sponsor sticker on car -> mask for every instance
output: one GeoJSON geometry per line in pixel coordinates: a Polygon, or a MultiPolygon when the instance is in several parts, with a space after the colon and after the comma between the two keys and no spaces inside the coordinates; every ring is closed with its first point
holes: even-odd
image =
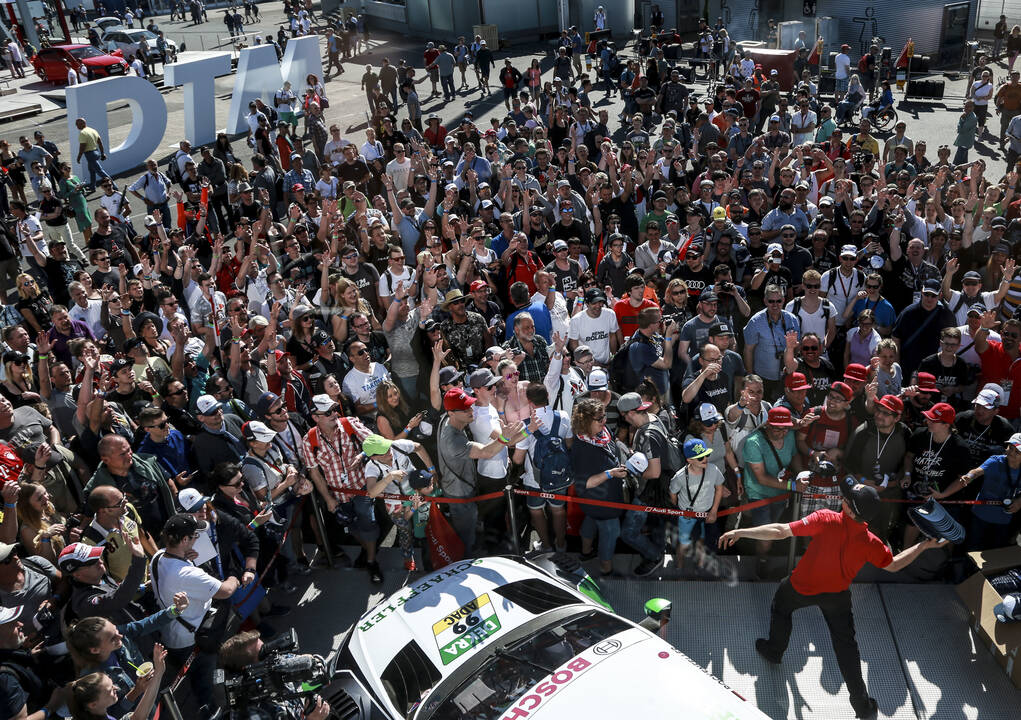
{"type": "Polygon", "coordinates": [[[488,593],[484,593],[433,624],[433,630],[443,665],[448,665],[461,657],[467,652],[483,643],[501,629],[501,624],[488,593]]]}

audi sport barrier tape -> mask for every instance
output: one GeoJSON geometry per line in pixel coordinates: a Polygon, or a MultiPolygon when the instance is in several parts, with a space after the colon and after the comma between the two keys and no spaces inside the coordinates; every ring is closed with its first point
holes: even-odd
{"type": "MultiPolygon", "coordinates": [[[[706,518],[709,513],[626,503],[591,499],[521,488],[513,488],[512,492],[518,495],[564,501],[572,503],[637,511],[674,517],[706,518]]],[[[716,517],[722,517],[787,500],[795,494],[802,498],[825,499],[840,498],[838,494],[785,492],[779,495],[719,510],[716,517]]],[[[382,493],[376,496],[388,500],[409,500],[418,497],[424,502],[458,504],[478,502],[496,499],[504,496],[504,492],[494,492],[466,498],[414,496],[390,493],[382,493]]],[[[1005,506],[1006,502],[1001,500],[940,500],[940,504],[1005,506]]],[[[925,500],[881,498],[882,502],[917,504],[923,504],[925,500]]],[[[344,488],[345,494],[368,496],[367,490],[355,490],[344,488]]]]}

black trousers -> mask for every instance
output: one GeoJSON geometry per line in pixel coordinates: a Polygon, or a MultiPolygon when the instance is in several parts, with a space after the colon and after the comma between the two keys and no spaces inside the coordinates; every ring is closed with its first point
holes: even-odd
{"type": "Polygon", "coordinates": [[[821,610],[830,632],[831,640],[841,674],[848,688],[851,704],[857,715],[864,715],[869,708],[869,698],[862,674],[859,649],[856,639],[850,592],[846,590],[838,593],[824,593],[813,595],[803,595],[794,589],[788,576],[779,586],[772,602],[767,652],[777,658],[781,658],[787,648],[792,630],[792,616],[795,610],[815,605],[821,610]]]}

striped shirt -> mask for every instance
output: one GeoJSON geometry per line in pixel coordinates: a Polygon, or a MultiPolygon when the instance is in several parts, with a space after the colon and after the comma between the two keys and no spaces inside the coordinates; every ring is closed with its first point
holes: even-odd
{"type": "Polygon", "coordinates": [[[354,462],[361,451],[361,442],[371,433],[358,419],[351,417],[341,417],[339,421],[339,426],[332,441],[321,434],[318,427],[313,427],[305,437],[302,443],[301,452],[303,460],[308,468],[316,467],[320,470],[327,485],[340,502],[348,502],[354,497],[341,491],[345,489],[365,489],[365,479],[363,466],[354,462]]]}

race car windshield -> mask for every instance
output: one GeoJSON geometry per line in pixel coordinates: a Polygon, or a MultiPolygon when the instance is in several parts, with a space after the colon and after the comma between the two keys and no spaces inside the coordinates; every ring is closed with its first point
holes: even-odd
{"type": "Polygon", "coordinates": [[[453,691],[429,716],[430,720],[500,720],[504,713],[523,693],[588,648],[630,628],[622,619],[600,612],[592,611],[541,629],[524,639],[506,648],[495,650],[492,657],[483,664],[479,670],[453,691]]]}

